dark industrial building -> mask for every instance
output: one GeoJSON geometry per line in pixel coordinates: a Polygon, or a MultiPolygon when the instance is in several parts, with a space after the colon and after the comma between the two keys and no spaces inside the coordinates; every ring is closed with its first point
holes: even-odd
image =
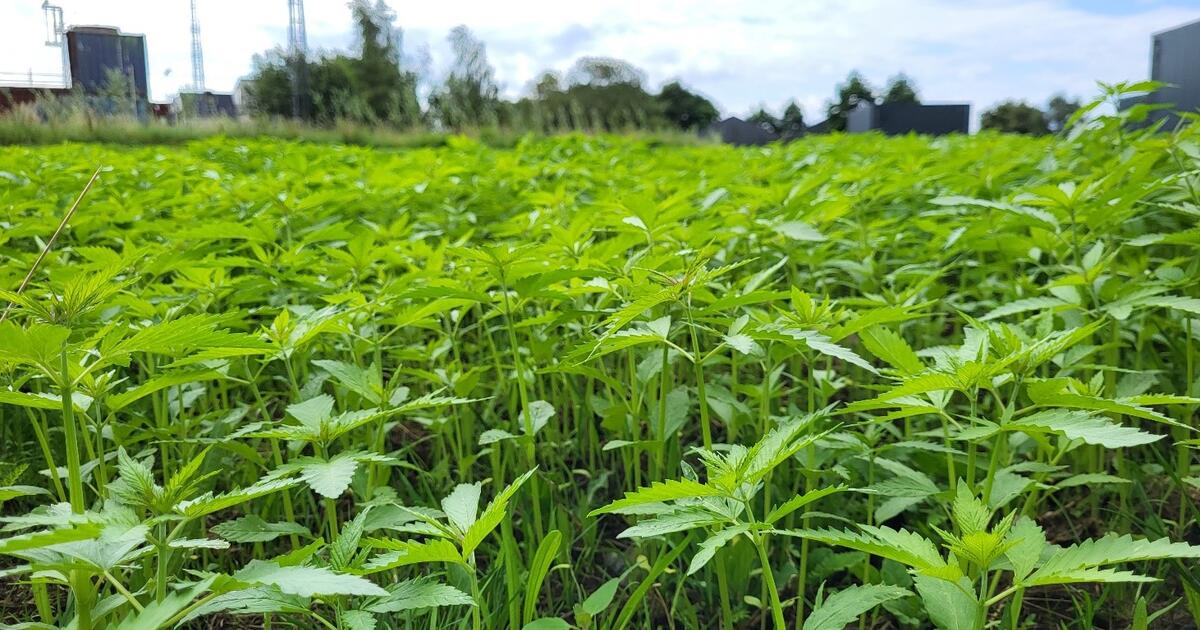
{"type": "Polygon", "coordinates": [[[1137,104],[1160,105],[1171,105],[1149,113],[1147,124],[1163,121],[1167,128],[1173,127],[1180,120],[1175,112],[1195,112],[1200,109],[1200,20],[1154,34],[1152,38],[1150,79],[1171,84],[1155,92],[1143,96],[1124,99],[1121,104],[1123,109],[1137,104]]]}
{"type": "Polygon", "coordinates": [[[738,146],[763,145],[780,139],[779,135],[756,124],[734,117],[729,117],[713,124],[706,129],[703,135],[713,137],[718,137],[723,143],[738,146]]]}
{"type": "Polygon", "coordinates": [[[175,98],[171,105],[172,113],[180,118],[196,117],[200,118],[223,117],[236,117],[237,109],[233,95],[228,93],[217,93],[209,91],[202,92],[180,92],[175,98]]]}
{"type": "Polygon", "coordinates": [[[69,61],[70,87],[35,88],[21,87],[0,88],[0,110],[9,109],[19,104],[30,103],[42,98],[78,95],[94,101],[92,105],[101,108],[124,108],[128,102],[140,117],[152,113],[149,101],[147,52],[144,35],[125,34],[113,27],[76,26],[65,30],[66,54],[69,61]],[[123,83],[128,93],[116,94],[113,87],[123,83]],[[99,102],[101,98],[108,100],[121,100],[120,104],[99,102]]]}
{"type": "Polygon", "coordinates": [[[846,130],[850,133],[873,131],[880,131],[887,135],[897,135],[911,133],[930,135],[943,135],[957,133],[965,134],[969,132],[970,108],[968,104],[942,104],[892,103],[877,105],[868,101],[862,101],[848,113],[846,130]]]}
{"type": "Polygon", "coordinates": [[[145,37],[141,35],[124,34],[117,29],[108,27],[83,26],[70,28],[66,34],[72,81],[73,86],[88,94],[99,94],[108,88],[115,75],[124,75],[129,81],[137,98],[148,101],[148,68],[145,37]]]}

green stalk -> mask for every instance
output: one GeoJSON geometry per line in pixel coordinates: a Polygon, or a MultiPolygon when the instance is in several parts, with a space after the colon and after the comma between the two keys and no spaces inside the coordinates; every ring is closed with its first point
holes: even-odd
{"type": "Polygon", "coordinates": [[[662,363],[660,371],[660,382],[658,408],[657,436],[661,443],[658,452],[658,470],[660,478],[664,478],[668,473],[666,462],[668,443],[666,419],[668,390],[670,382],[669,367],[669,347],[664,343],[661,356],[662,363]]]}
{"type": "Polygon", "coordinates": [[[757,551],[762,568],[764,582],[767,588],[770,599],[771,610],[776,630],[787,630],[782,607],[772,570],[769,563],[763,538],[755,533],[752,540],[757,551]]]}
{"type": "Polygon", "coordinates": [[[85,511],[85,499],[82,481],[81,468],[77,431],[75,422],[73,400],[73,383],[70,378],[67,343],[65,339],[61,344],[60,361],[60,391],[67,461],[68,483],[68,496],[73,513],[80,514],[85,511]]]}
{"type": "Polygon", "coordinates": [[[690,307],[690,295],[689,304],[685,312],[687,317],[690,331],[691,347],[694,360],[694,366],[701,423],[701,430],[704,449],[711,450],[712,440],[706,391],[705,381],[703,373],[703,362],[699,350],[698,338],[690,307]]]}

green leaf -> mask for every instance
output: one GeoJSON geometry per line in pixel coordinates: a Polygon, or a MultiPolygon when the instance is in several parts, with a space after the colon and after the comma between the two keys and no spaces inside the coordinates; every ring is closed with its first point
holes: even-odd
{"type": "Polygon", "coordinates": [[[722,547],[738,536],[749,531],[749,524],[739,524],[725,528],[701,542],[699,551],[694,555],[689,565],[687,575],[693,575],[705,566],[722,547]]]}
{"type": "Polygon", "coordinates": [[[793,240],[809,242],[822,242],[828,239],[812,226],[802,221],[786,221],[772,226],[775,231],[793,240]]]}
{"type": "Polygon", "coordinates": [[[917,374],[925,369],[924,364],[904,339],[898,334],[889,329],[882,326],[872,326],[860,332],[860,338],[867,350],[905,375],[917,374]]]}
{"type": "Polygon", "coordinates": [[[624,494],[624,498],[615,501],[603,507],[591,511],[587,516],[592,517],[597,515],[611,513],[622,513],[626,510],[648,504],[680,499],[713,496],[717,496],[721,493],[717,489],[692,480],[682,479],[653,482],[651,486],[641,488],[624,494]]]}
{"type": "Polygon", "coordinates": [[[616,538],[641,538],[658,536],[717,524],[724,520],[720,515],[716,515],[701,508],[684,507],[662,513],[643,520],[619,533],[616,538]]]}
{"type": "Polygon", "coordinates": [[[536,467],[516,479],[493,498],[484,509],[480,516],[464,533],[462,544],[462,553],[465,558],[472,554],[485,537],[491,533],[500,523],[504,517],[508,502],[516,492],[536,471],[536,467]]]}
{"type": "Polygon", "coordinates": [[[820,605],[815,608],[803,624],[803,630],[842,630],[865,612],[884,602],[913,595],[909,590],[897,586],[881,585],[860,585],[846,588],[826,598],[820,605]]]}
{"type": "Polygon", "coordinates": [[[233,578],[242,583],[268,585],[274,586],[284,593],[306,597],[337,595],[387,596],[388,592],[364,578],[354,575],[340,574],[324,568],[305,566],[281,566],[275,562],[256,560],[252,560],[249,565],[234,574],[233,578]]]}
{"type": "Polygon", "coordinates": [[[442,510],[452,525],[460,532],[466,532],[475,521],[476,523],[482,485],[478,483],[471,484],[460,484],[447,496],[441,502],[442,510]]]}
{"type": "Polygon", "coordinates": [[[1200,546],[1193,546],[1180,542],[1172,542],[1165,538],[1156,540],[1136,539],[1127,534],[1116,534],[1110,533],[1098,539],[1087,540],[1066,548],[1057,548],[1036,571],[1026,579],[1027,586],[1094,581],[1126,581],[1137,580],[1135,575],[1089,573],[1087,570],[1105,565],[1142,560],[1169,558],[1200,558],[1200,546]]]}
{"type": "Polygon", "coordinates": [[[0,540],[0,553],[9,553],[34,549],[65,543],[95,539],[100,536],[102,529],[98,524],[84,523],[72,527],[56,529],[19,535],[0,540]]]}
{"type": "Polygon", "coordinates": [[[329,461],[311,460],[303,465],[301,472],[301,479],[309,485],[312,490],[327,498],[337,498],[343,494],[351,482],[358,465],[357,460],[352,457],[345,457],[340,454],[329,461]]]}
{"type": "Polygon", "coordinates": [[[827,496],[846,490],[846,485],[840,485],[816,489],[796,496],[789,500],[773,508],[764,519],[766,523],[773,524],[798,509],[827,496]]]}
{"type": "Polygon", "coordinates": [[[362,367],[337,360],[314,360],[313,363],[330,374],[338,383],[357,394],[370,403],[377,406],[383,404],[383,389],[378,370],[367,367],[362,367]]]}
{"type": "Polygon", "coordinates": [[[603,612],[612,602],[622,580],[622,576],[608,580],[587,597],[581,604],[581,610],[593,617],[597,616],[603,612]]]}
{"type": "Polygon", "coordinates": [[[363,573],[374,573],[399,567],[423,563],[442,563],[465,564],[463,555],[454,544],[444,539],[439,538],[423,542],[404,540],[372,539],[367,542],[368,545],[380,549],[390,550],[391,553],[381,554],[373,558],[363,566],[363,573]]]}
{"type": "Polygon", "coordinates": [[[158,630],[167,626],[168,622],[187,607],[196,597],[209,588],[214,579],[210,578],[200,582],[193,587],[169,594],[162,601],[153,601],[146,605],[143,610],[130,613],[115,626],[114,630],[158,630]]]}
{"type": "Polygon", "coordinates": [[[983,316],[980,320],[987,321],[1005,317],[1016,314],[1032,311],[1040,311],[1050,309],[1059,309],[1078,306],[1055,297],[1032,297],[1008,302],[994,309],[983,316]]]}
{"type": "Polygon", "coordinates": [[[265,495],[294,486],[299,482],[293,479],[276,479],[265,481],[261,481],[251,486],[217,495],[207,493],[194,499],[182,501],[176,505],[176,511],[190,518],[196,518],[226,509],[265,495]]]}
{"type": "Polygon", "coordinates": [[[1087,411],[1056,409],[1039,412],[1016,420],[1002,427],[1006,430],[1019,430],[1029,432],[1049,432],[1061,435],[1072,440],[1078,439],[1086,443],[1111,448],[1131,447],[1151,443],[1159,440],[1166,436],[1143,432],[1133,427],[1122,426],[1087,411]]]}
{"type": "Polygon", "coordinates": [[[374,613],[384,614],[428,608],[463,605],[473,606],[474,602],[469,595],[451,586],[435,582],[430,578],[419,578],[400,582],[387,587],[388,594],[366,605],[364,609],[374,613]]]}
{"type": "Polygon", "coordinates": [[[982,626],[978,621],[982,618],[977,615],[978,603],[972,595],[972,585],[966,578],[953,582],[917,574],[914,578],[915,585],[933,624],[940,630],[982,630],[982,626]]]}
{"type": "Polygon", "coordinates": [[[296,523],[284,522],[267,522],[255,514],[249,514],[234,520],[223,522],[212,526],[210,531],[223,539],[238,543],[268,542],[281,536],[295,534],[310,537],[312,533],[305,527],[296,523]]]}
{"type": "Polygon", "coordinates": [[[518,422],[520,430],[527,435],[536,435],[548,422],[555,414],[555,408],[545,401],[541,400],[530,402],[528,410],[521,411],[518,417],[518,422]]]}
{"type": "Polygon", "coordinates": [[[570,630],[571,625],[561,618],[557,618],[543,617],[525,624],[521,630],[570,630]]]}
{"type": "Polygon", "coordinates": [[[529,568],[525,587],[522,618],[525,623],[530,622],[533,618],[541,589],[563,539],[561,531],[552,529],[542,540],[529,564],[529,568]]]}

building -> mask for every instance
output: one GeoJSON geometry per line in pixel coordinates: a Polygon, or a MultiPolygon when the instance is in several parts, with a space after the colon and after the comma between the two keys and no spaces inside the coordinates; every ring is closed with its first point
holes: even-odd
{"type": "Polygon", "coordinates": [[[184,119],[193,118],[236,117],[238,109],[233,94],[205,91],[203,92],[181,92],[175,96],[171,104],[171,111],[176,117],[184,119]]]}
{"type": "Polygon", "coordinates": [[[1151,45],[1151,67],[1150,76],[1152,80],[1170,84],[1154,92],[1143,96],[1124,99],[1121,104],[1122,109],[1138,104],[1169,107],[1160,107],[1150,112],[1146,122],[1151,123],[1165,121],[1167,127],[1173,127],[1178,121],[1177,111],[1195,112],[1200,109],[1200,19],[1171,29],[1153,34],[1151,45]]]}
{"type": "Polygon", "coordinates": [[[5,96],[0,98],[0,110],[9,109],[16,105],[48,97],[60,97],[76,95],[86,98],[94,108],[116,112],[131,112],[142,118],[150,114],[147,49],[144,35],[122,33],[118,28],[97,26],[74,26],[67,29],[65,34],[70,83],[68,87],[33,87],[27,86],[4,88],[5,96]]]}
{"type": "Polygon", "coordinates": [[[955,133],[969,133],[970,109],[969,104],[940,104],[888,103],[877,105],[869,101],[860,101],[856,107],[848,113],[846,132],[851,133],[858,133],[870,131],[880,131],[887,135],[897,135],[911,133],[930,135],[943,135],[955,133]]]}
{"type": "Polygon", "coordinates": [[[723,143],[738,146],[763,145],[780,139],[778,135],[760,126],[736,117],[729,117],[711,125],[704,131],[703,136],[718,137],[723,143]]]}

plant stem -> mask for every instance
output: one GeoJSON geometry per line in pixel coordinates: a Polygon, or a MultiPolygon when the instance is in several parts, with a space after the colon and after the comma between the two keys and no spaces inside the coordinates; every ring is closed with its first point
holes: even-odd
{"type": "Polygon", "coordinates": [[[755,533],[752,540],[757,551],[762,568],[763,578],[768,590],[773,620],[776,630],[787,630],[781,603],[771,567],[769,563],[763,538],[755,533]]]}

